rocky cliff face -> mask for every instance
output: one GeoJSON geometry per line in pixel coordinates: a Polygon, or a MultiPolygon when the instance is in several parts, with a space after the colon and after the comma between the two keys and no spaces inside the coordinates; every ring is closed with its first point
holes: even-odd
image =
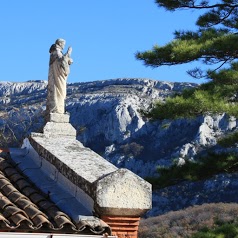
{"type": "MultiPolygon", "coordinates": [[[[184,144],[184,141],[177,142],[170,140],[164,141],[165,137],[173,137],[174,131],[177,126],[185,126],[187,122],[183,121],[173,122],[150,122],[142,116],[140,111],[149,108],[153,100],[164,100],[168,95],[181,92],[182,89],[196,86],[195,84],[185,83],[176,83],[156,81],[145,79],[117,79],[113,80],[109,80],[86,83],[76,83],[68,85],[66,107],[71,116],[71,123],[77,130],[79,140],[96,151],[115,164],[120,167],[127,167],[142,176],[151,175],[154,171],[155,165],[159,163],[168,163],[170,155],[176,146],[184,144]]],[[[42,115],[45,107],[46,90],[47,82],[43,81],[31,81],[24,83],[14,83],[4,82],[0,83],[0,106],[2,117],[0,124],[2,131],[9,136],[16,137],[16,142],[23,135],[40,129],[44,123],[42,115]]],[[[190,132],[189,134],[183,130],[183,135],[178,135],[183,139],[189,142],[192,136],[190,132]]],[[[192,122],[190,126],[197,130],[199,122],[192,122]]]]}
{"type": "MultiPolygon", "coordinates": [[[[174,93],[178,93],[185,88],[196,87],[196,84],[186,83],[176,83],[156,81],[145,79],[116,79],[86,83],[79,83],[69,84],[68,88],[66,104],[66,110],[71,114],[71,123],[77,130],[77,138],[84,144],[103,156],[114,164],[119,167],[125,167],[143,177],[155,174],[156,166],[161,165],[169,166],[175,160],[179,163],[183,164],[186,158],[194,159],[197,154],[200,153],[208,148],[216,146],[217,138],[224,134],[237,129],[237,119],[223,114],[214,116],[208,115],[201,116],[193,119],[186,119],[155,121],[150,121],[142,116],[141,111],[149,108],[154,100],[163,100],[168,96],[174,93]]],[[[24,83],[18,83],[0,82],[0,111],[1,115],[0,124],[0,133],[2,144],[11,142],[14,146],[31,131],[40,131],[44,123],[43,114],[45,108],[46,90],[47,82],[43,81],[33,81],[24,83]]],[[[156,193],[154,202],[162,204],[166,207],[172,202],[167,199],[165,203],[158,192],[156,193]]],[[[152,213],[157,214],[156,207],[152,213]]],[[[166,211],[160,206],[160,211],[166,211]]]]}

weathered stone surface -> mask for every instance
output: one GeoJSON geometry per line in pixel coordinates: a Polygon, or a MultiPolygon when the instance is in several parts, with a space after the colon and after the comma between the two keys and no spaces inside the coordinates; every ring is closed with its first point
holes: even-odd
{"type": "Polygon", "coordinates": [[[68,114],[50,113],[49,116],[49,120],[50,122],[65,123],[69,123],[69,121],[70,115],[68,114]]]}
{"type": "Polygon", "coordinates": [[[18,169],[24,171],[24,175],[28,177],[30,181],[36,185],[40,190],[46,194],[48,194],[50,199],[76,222],[80,221],[79,220],[79,215],[88,216],[93,216],[93,210],[94,202],[90,196],[89,196],[78,187],[74,184],[57,170],[54,165],[47,161],[38,154],[30,144],[28,138],[24,139],[24,140],[21,148],[10,148],[10,152],[11,158],[17,165],[18,169]],[[67,205],[65,204],[67,200],[67,205]]]}
{"type": "Polygon", "coordinates": [[[47,96],[46,111],[46,115],[49,115],[49,113],[57,113],[64,114],[65,112],[66,85],[67,78],[69,74],[70,70],[69,66],[73,61],[71,58],[72,47],[69,47],[67,52],[63,55],[63,50],[66,43],[64,39],[57,39],[54,44],[52,44],[49,51],[50,55],[48,79],[47,96]]]}
{"type": "Polygon", "coordinates": [[[152,207],[151,200],[152,202],[152,186],[147,182],[127,169],[118,169],[118,170],[108,175],[101,179],[96,182],[95,197],[95,207],[96,211],[100,214],[106,215],[129,216],[140,216],[152,207]]]}
{"type": "Polygon", "coordinates": [[[117,170],[117,168],[106,160],[91,150],[83,146],[79,141],[65,137],[56,137],[48,138],[44,136],[38,136],[34,133],[29,139],[32,146],[37,152],[40,156],[44,158],[56,167],[63,175],[90,195],[92,196],[92,184],[99,179],[104,176],[108,174],[117,170]]]}
{"type": "MultiPolygon", "coordinates": [[[[90,196],[94,201],[94,208],[97,213],[101,215],[113,215],[120,216],[124,215],[129,216],[139,216],[143,214],[151,208],[152,194],[151,185],[133,173],[126,169],[119,169],[109,162],[91,150],[85,147],[78,141],[73,138],[65,137],[48,137],[43,134],[34,133],[30,136],[29,141],[31,145],[38,154],[41,157],[48,161],[64,176],[90,196]]],[[[57,123],[61,125],[65,123],[57,123]]]]}
{"type": "Polygon", "coordinates": [[[76,138],[76,131],[73,126],[69,123],[65,123],[51,122],[47,122],[43,130],[43,132],[46,137],[53,137],[66,136],[70,136],[76,138]]]}
{"type": "Polygon", "coordinates": [[[72,137],[75,139],[76,139],[76,135],[77,133],[75,129],[69,122],[70,115],[68,114],[52,113],[48,113],[50,114],[46,115],[46,120],[47,122],[43,129],[43,135],[46,137],[56,137],[63,136],[72,137]]]}

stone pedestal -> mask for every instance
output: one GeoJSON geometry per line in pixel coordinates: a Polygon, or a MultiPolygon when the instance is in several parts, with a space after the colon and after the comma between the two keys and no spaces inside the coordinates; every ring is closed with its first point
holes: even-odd
{"type": "Polygon", "coordinates": [[[70,115],[68,114],[50,113],[49,117],[49,121],[51,122],[62,123],[69,123],[70,115]]]}
{"type": "Polygon", "coordinates": [[[47,137],[59,137],[61,136],[72,137],[76,139],[76,131],[74,127],[69,123],[69,119],[70,115],[68,114],[50,113],[48,121],[43,129],[43,134],[47,137]]]}

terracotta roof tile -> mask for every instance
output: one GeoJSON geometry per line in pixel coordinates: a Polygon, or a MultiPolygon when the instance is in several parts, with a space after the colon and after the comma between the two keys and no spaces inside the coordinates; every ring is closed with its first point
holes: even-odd
{"type": "Polygon", "coordinates": [[[37,193],[37,190],[31,187],[27,187],[23,188],[22,190],[19,190],[23,192],[21,193],[23,193],[28,197],[29,197],[34,194],[37,193]]]}
{"type": "Polygon", "coordinates": [[[33,186],[30,184],[30,183],[23,179],[21,179],[17,180],[14,184],[16,184],[20,190],[22,190],[27,187],[29,187],[29,188],[33,186]]]}
{"type": "Polygon", "coordinates": [[[23,225],[27,226],[26,225],[31,228],[33,228],[33,223],[24,215],[20,213],[18,213],[13,215],[7,220],[7,224],[5,225],[10,225],[8,226],[12,229],[15,229],[22,225],[23,225]]]}
{"type": "Polygon", "coordinates": [[[4,208],[2,213],[6,219],[8,219],[17,214],[21,214],[26,217],[28,218],[28,217],[24,210],[22,210],[19,208],[13,205],[10,205],[4,208]]]}
{"type": "Polygon", "coordinates": [[[10,200],[5,197],[1,195],[0,202],[0,208],[3,209],[7,206],[13,205],[13,204],[10,200]]]}
{"type": "Polygon", "coordinates": [[[27,207],[32,206],[32,202],[25,197],[22,197],[18,199],[15,203],[16,205],[24,210],[26,210],[27,207]]]}
{"type": "Polygon", "coordinates": [[[38,205],[41,201],[45,201],[45,197],[38,193],[33,193],[30,197],[31,201],[33,201],[33,203],[38,205]]]}
{"type": "Polygon", "coordinates": [[[11,184],[9,180],[5,178],[1,178],[0,181],[0,189],[4,189],[2,188],[6,186],[6,185],[10,185],[11,184]]]}
{"type": "Polygon", "coordinates": [[[62,232],[66,232],[79,233],[82,231],[90,231],[96,234],[103,232],[105,228],[109,230],[108,226],[103,221],[99,220],[93,224],[88,221],[81,220],[75,225],[68,215],[61,211],[49,198],[49,197],[33,185],[31,181],[20,171],[12,164],[10,159],[5,159],[0,157],[0,227],[9,230],[18,230],[44,232],[52,230],[62,232]]]}
{"type": "Polygon", "coordinates": [[[44,210],[50,210],[48,209],[55,206],[54,203],[51,202],[47,200],[43,200],[38,203],[38,205],[44,210]]]}
{"type": "Polygon", "coordinates": [[[26,197],[18,191],[15,191],[8,196],[8,197],[13,203],[17,203],[17,201],[23,198],[28,199],[27,197],[26,197]]]}
{"type": "Polygon", "coordinates": [[[10,226],[10,222],[1,214],[0,215],[0,221],[6,223],[4,224],[9,224],[10,226]]]}
{"type": "Polygon", "coordinates": [[[14,182],[15,185],[19,180],[25,180],[25,179],[21,174],[17,173],[15,174],[14,174],[11,176],[10,177],[11,181],[14,182]]]}
{"type": "Polygon", "coordinates": [[[18,174],[19,173],[15,170],[17,169],[7,167],[4,171],[7,176],[10,177],[14,175],[14,174],[18,174]]]}
{"type": "Polygon", "coordinates": [[[8,196],[12,193],[16,191],[17,191],[15,187],[11,184],[7,183],[6,185],[1,188],[5,196],[8,196]]]}
{"type": "Polygon", "coordinates": [[[1,171],[3,171],[7,168],[11,168],[12,166],[7,162],[6,161],[4,158],[0,158],[0,167],[1,171]]]}
{"type": "Polygon", "coordinates": [[[52,223],[44,216],[40,215],[33,218],[34,225],[34,229],[38,229],[37,230],[41,228],[43,226],[47,226],[51,229],[56,230],[58,229],[52,225],[52,223]]]}

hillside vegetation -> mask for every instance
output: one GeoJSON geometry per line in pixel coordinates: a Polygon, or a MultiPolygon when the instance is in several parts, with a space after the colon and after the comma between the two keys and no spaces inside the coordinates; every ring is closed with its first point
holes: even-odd
{"type": "Polygon", "coordinates": [[[147,180],[154,185],[154,188],[162,188],[168,186],[173,185],[185,180],[190,181],[195,181],[204,179],[208,179],[214,175],[221,173],[229,173],[238,172],[238,154],[234,153],[223,153],[219,154],[211,153],[206,156],[201,158],[196,161],[187,160],[183,165],[179,166],[176,163],[169,167],[158,167],[157,170],[159,174],[159,177],[148,177],[147,180]]]}
{"type": "Polygon", "coordinates": [[[150,237],[157,238],[181,238],[190,237],[197,238],[234,237],[238,234],[237,229],[237,224],[238,204],[234,203],[227,204],[223,203],[218,203],[216,204],[204,204],[200,206],[194,206],[180,211],[170,212],[164,215],[148,218],[141,221],[139,229],[139,238],[146,238],[150,237]],[[222,234],[228,234],[228,236],[222,236],[222,234]]]}

